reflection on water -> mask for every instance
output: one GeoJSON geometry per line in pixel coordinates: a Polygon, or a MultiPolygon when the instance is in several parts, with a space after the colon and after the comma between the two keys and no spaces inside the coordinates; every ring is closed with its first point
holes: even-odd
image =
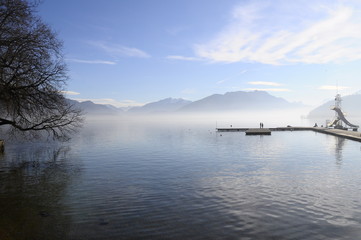
{"type": "Polygon", "coordinates": [[[206,127],[190,122],[161,124],[157,121],[146,124],[142,122],[117,119],[109,122],[102,120],[89,122],[81,134],[73,139],[68,148],[42,147],[32,145],[7,148],[6,155],[0,157],[0,211],[2,218],[0,222],[0,239],[183,239],[357,239],[361,234],[361,207],[360,192],[361,180],[360,143],[312,132],[273,132],[271,136],[247,136],[243,133],[216,133],[211,125],[206,127]]]}
{"type": "Polygon", "coordinates": [[[8,148],[6,154],[0,156],[0,216],[0,239],[66,239],[71,225],[71,217],[64,214],[66,206],[62,203],[68,185],[74,176],[78,173],[78,169],[73,165],[67,163],[67,158],[68,148],[51,146],[14,146],[8,148]]]}
{"type": "Polygon", "coordinates": [[[341,163],[342,165],[342,150],[344,146],[345,142],[346,139],[344,138],[335,138],[335,153],[336,163],[340,165],[341,163]]]}

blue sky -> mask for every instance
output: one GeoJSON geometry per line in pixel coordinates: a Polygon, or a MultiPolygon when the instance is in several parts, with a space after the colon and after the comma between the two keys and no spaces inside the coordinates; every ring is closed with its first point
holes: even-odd
{"type": "Polygon", "coordinates": [[[316,106],[333,98],[337,91],[343,95],[352,94],[361,90],[361,2],[357,0],[297,0],[293,1],[281,0],[258,1],[230,0],[225,1],[211,0],[45,0],[38,8],[39,15],[58,33],[58,37],[64,42],[64,56],[69,67],[68,98],[111,104],[120,107],[140,105],[169,97],[197,100],[215,93],[238,91],[266,90],[271,94],[292,102],[299,101],[309,105],[316,106]]]}

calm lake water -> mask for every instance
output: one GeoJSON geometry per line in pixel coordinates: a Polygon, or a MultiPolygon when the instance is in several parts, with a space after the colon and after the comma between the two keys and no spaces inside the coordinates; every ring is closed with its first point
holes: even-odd
{"type": "Polygon", "coordinates": [[[54,239],[361,239],[361,143],[313,132],[273,132],[271,136],[247,136],[243,133],[215,133],[213,122],[205,124],[187,122],[162,124],[155,120],[146,123],[122,118],[110,120],[89,120],[83,130],[68,143],[62,144],[26,143],[7,143],[5,154],[0,156],[0,240],[25,239],[29,240],[54,239]]]}

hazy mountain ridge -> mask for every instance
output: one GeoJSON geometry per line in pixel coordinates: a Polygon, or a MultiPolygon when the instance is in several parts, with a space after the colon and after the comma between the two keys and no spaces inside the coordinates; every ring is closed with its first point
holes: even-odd
{"type": "MultiPolygon", "coordinates": [[[[353,117],[360,117],[361,115],[361,106],[360,108],[361,100],[361,94],[357,93],[357,94],[350,95],[342,97],[342,111],[346,113],[347,113],[348,116],[353,117]]],[[[309,113],[308,118],[322,118],[329,117],[327,118],[333,117],[334,113],[331,109],[331,107],[335,105],[335,103],[334,99],[331,100],[314,109],[309,113]]]]}
{"type": "Polygon", "coordinates": [[[128,110],[128,112],[133,113],[160,113],[173,112],[191,103],[191,101],[182,99],[183,98],[174,99],[176,98],[165,98],[167,99],[160,100],[156,102],[149,103],[143,106],[139,107],[134,107],[128,110]]]}
{"type": "Polygon", "coordinates": [[[98,104],[94,103],[91,101],[85,101],[81,102],[74,100],[68,99],[68,102],[73,105],[73,106],[82,110],[85,114],[96,115],[116,115],[120,113],[123,113],[124,111],[111,105],[98,104]]]}
{"type": "Polygon", "coordinates": [[[97,104],[90,101],[79,102],[74,100],[69,100],[72,104],[81,109],[87,114],[96,115],[116,115],[121,113],[128,114],[145,114],[168,113],[179,113],[196,112],[200,113],[205,112],[248,111],[282,110],[300,108],[305,106],[300,103],[291,103],[282,98],[276,97],[264,91],[254,91],[250,92],[240,91],[235,92],[228,92],[224,94],[214,94],[194,102],[180,98],[168,98],[160,100],[159,101],[146,104],[140,107],[133,107],[125,111],[121,108],[110,105],[97,104]]]}
{"type": "Polygon", "coordinates": [[[263,110],[279,110],[283,109],[296,108],[302,107],[305,105],[298,103],[291,103],[282,98],[277,97],[273,96],[268,93],[264,91],[254,91],[252,92],[238,91],[236,92],[228,92],[224,94],[215,94],[193,102],[183,107],[178,111],[185,112],[197,112],[201,111],[210,112],[235,111],[248,110],[256,111],[263,110]]]}

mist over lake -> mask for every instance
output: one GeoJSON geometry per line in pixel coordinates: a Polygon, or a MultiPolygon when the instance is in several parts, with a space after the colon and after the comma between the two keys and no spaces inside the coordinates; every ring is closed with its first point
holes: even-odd
{"type": "Polygon", "coordinates": [[[361,1],[343,0],[284,1],[278,0],[137,1],[35,0],[0,0],[0,240],[117,240],[121,239],[242,240],[361,240],[361,107],[361,1]]]}
{"type": "Polygon", "coordinates": [[[245,136],[244,132],[219,133],[215,131],[215,124],[227,127],[258,127],[261,120],[268,128],[285,124],[310,126],[314,123],[300,118],[299,114],[288,114],[288,119],[280,113],[260,114],[236,114],[153,116],[146,115],[134,117],[88,117],[83,129],[68,143],[12,143],[6,145],[6,153],[0,156],[0,209],[2,217],[0,221],[0,237],[5,240],[9,235],[15,239],[59,239],[356,239],[360,234],[361,214],[360,187],[360,143],[310,131],[298,132],[273,132],[271,136],[245,136]]]}

